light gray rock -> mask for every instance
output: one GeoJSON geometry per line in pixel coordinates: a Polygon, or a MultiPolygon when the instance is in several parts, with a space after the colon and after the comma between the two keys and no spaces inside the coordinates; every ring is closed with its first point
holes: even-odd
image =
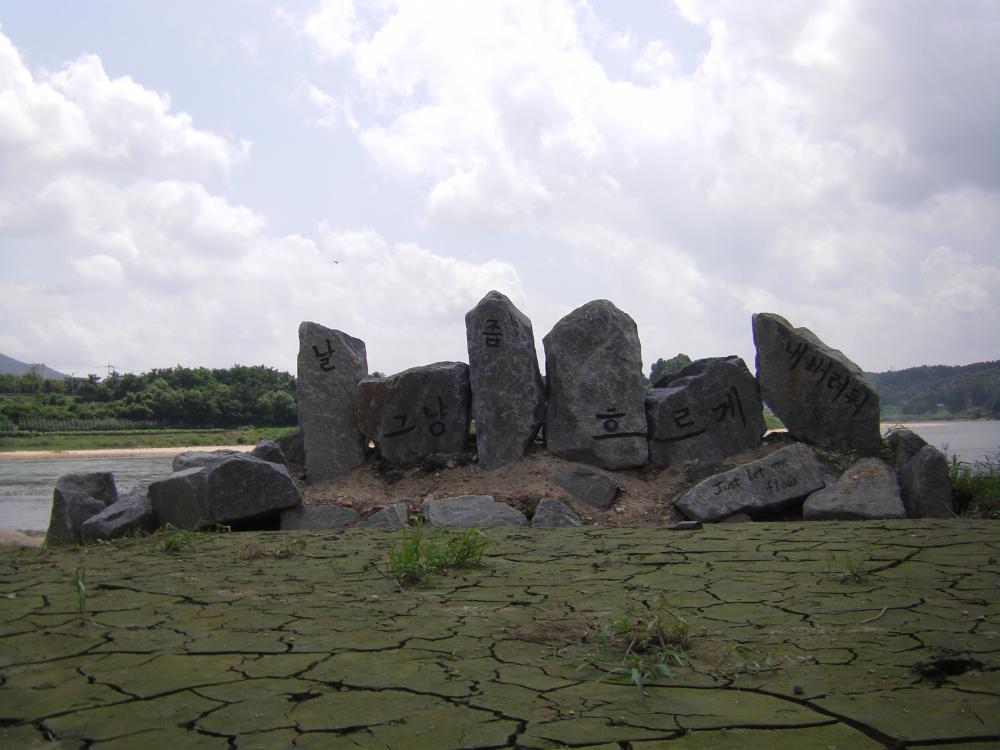
{"type": "Polygon", "coordinates": [[[287,465],[286,459],[281,449],[275,441],[265,439],[258,442],[249,454],[263,460],[282,465],[287,465]]]}
{"type": "Polygon", "coordinates": [[[786,319],[771,313],[753,315],[753,332],[757,353],[756,358],[757,376],[764,400],[784,423],[793,437],[827,449],[875,452],[880,446],[879,398],[874,387],[858,366],[839,351],[829,347],[806,328],[793,328],[786,319]]]}
{"type": "Polygon", "coordinates": [[[379,527],[400,528],[408,526],[409,507],[406,502],[400,501],[385,507],[371,515],[359,524],[364,527],[379,527]]]}
{"type": "Polygon", "coordinates": [[[740,357],[732,356],[697,360],[686,367],[663,387],[653,388],[646,393],[645,406],[649,430],[649,454],[651,463],[664,466],[686,461],[714,463],[747,449],[759,446],[766,429],[758,384],[740,357]]]}
{"type": "Polygon", "coordinates": [[[341,528],[355,524],[360,519],[360,515],[352,509],[335,505],[307,506],[298,505],[281,511],[280,520],[280,530],[287,530],[341,528]]]}
{"type": "Polygon", "coordinates": [[[900,496],[899,487],[895,471],[883,461],[873,458],[867,458],[858,461],[848,468],[835,483],[810,495],[803,504],[803,518],[807,520],[868,520],[894,518],[905,518],[907,514],[900,496]]]}
{"type": "Polygon", "coordinates": [[[942,452],[933,446],[925,445],[898,470],[902,499],[910,517],[921,518],[950,518],[955,517],[949,466],[946,458],[942,452]]]}
{"type": "Polygon", "coordinates": [[[674,505],[689,518],[705,522],[716,521],[740,513],[756,514],[777,511],[826,486],[826,471],[808,446],[797,442],[766,457],[713,476],[697,484],[674,499],[674,505]]]}
{"type": "Polygon", "coordinates": [[[145,492],[141,490],[135,489],[122,496],[116,501],[85,521],[81,526],[81,539],[85,544],[101,539],[119,538],[133,532],[152,531],[157,527],[151,504],[145,492]]]}
{"type": "Polygon", "coordinates": [[[577,514],[565,503],[557,499],[549,497],[544,497],[539,501],[531,520],[531,526],[537,528],[551,528],[571,526],[581,526],[583,522],[577,514]]]}
{"type": "Polygon", "coordinates": [[[560,320],[543,340],[546,358],[547,403],[544,435],[549,452],[560,457],[609,469],[618,469],[645,465],[648,457],[647,428],[644,404],[645,389],[642,380],[641,349],[635,321],[607,300],[596,300],[583,305],[560,320]]]}
{"type": "Polygon", "coordinates": [[[598,509],[608,509],[620,491],[620,484],[613,478],[593,472],[584,470],[561,471],[553,475],[552,481],[567,492],[572,497],[598,509]]]}
{"type": "Polygon", "coordinates": [[[297,362],[297,386],[299,427],[303,436],[306,474],[310,483],[331,479],[348,473],[364,462],[368,444],[357,425],[357,385],[368,373],[365,343],[338,330],[328,328],[312,322],[302,322],[299,327],[299,350],[297,362]]]}
{"type": "Polygon", "coordinates": [[[425,457],[435,454],[459,453],[467,449],[471,399],[468,365],[458,362],[441,362],[430,365],[412,368],[385,378],[367,378],[358,385],[358,423],[363,433],[378,445],[382,458],[388,462],[406,466],[415,464],[425,457]]]}
{"type": "Polygon", "coordinates": [[[58,478],[54,490],[49,524],[45,540],[47,546],[82,543],[81,527],[84,522],[118,500],[118,496],[113,474],[109,472],[68,473],[58,478]]]}
{"type": "Polygon", "coordinates": [[[491,290],[465,317],[472,400],[472,415],[476,423],[476,440],[479,466],[485,470],[496,469],[518,460],[533,441],[541,426],[545,411],[545,389],[538,366],[532,326],[530,321],[505,295],[491,290]]]}
{"type": "Polygon", "coordinates": [[[220,449],[213,451],[186,451],[179,454],[173,458],[172,465],[172,472],[182,471],[187,469],[203,467],[227,457],[239,453],[239,451],[228,449],[220,449]]]}
{"type": "Polygon", "coordinates": [[[279,510],[300,505],[300,496],[285,467],[245,454],[235,454],[204,466],[187,469],[151,483],[148,492],[159,525],[170,523],[179,528],[193,530],[220,524],[234,525],[240,527],[276,524],[279,510]]]}
{"type": "Polygon", "coordinates": [[[430,526],[447,526],[465,528],[477,527],[484,528],[507,526],[528,526],[527,518],[519,511],[503,503],[496,502],[492,496],[472,495],[452,497],[436,500],[425,500],[422,504],[422,510],[425,523],[430,526]]]}

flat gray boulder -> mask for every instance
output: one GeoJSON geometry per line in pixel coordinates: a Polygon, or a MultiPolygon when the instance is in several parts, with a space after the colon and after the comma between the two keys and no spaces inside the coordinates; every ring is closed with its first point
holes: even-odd
{"type": "Polygon", "coordinates": [[[933,446],[925,445],[898,469],[902,500],[910,517],[921,518],[955,518],[950,471],[947,459],[942,452],[933,446]]]}
{"type": "Polygon", "coordinates": [[[803,518],[807,520],[870,520],[908,517],[901,498],[896,473],[893,469],[880,459],[867,458],[858,461],[848,468],[835,483],[810,495],[803,504],[803,518]]]}
{"type": "Polygon", "coordinates": [[[179,454],[172,459],[172,471],[177,472],[192,468],[198,468],[206,466],[229,456],[239,453],[239,451],[228,449],[220,449],[213,451],[186,451],[179,454]]]}
{"type": "Polygon", "coordinates": [[[565,503],[557,499],[549,497],[544,497],[539,501],[531,520],[531,526],[535,528],[551,528],[573,526],[581,526],[583,522],[579,516],[565,503]]]}
{"type": "Polygon", "coordinates": [[[642,378],[641,349],[635,321],[607,300],[596,300],[586,304],[563,317],[543,339],[546,361],[547,402],[544,433],[547,449],[556,456],[609,469],[643,466],[648,460],[647,428],[644,404],[645,390],[642,378]]]}
{"type": "Polygon", "coordinates": [[[407,527],[409,524],[409,511],[408,504],[403,501],[399,501],[383,508],[372,514],[359,524],[364,527],[377,527],[398,528],[407,527]]]}
{"type": "Polygon", "coordinates": [[[572,497],[598,509],[608,509],[620,491],[620,484],[613,478],[593,472],[584,470],[558,471],[552,478],[553,483],[562,488],[572,497]]]}
{"type": "Polygon", "coordinates": [[[441,362],[430,365],[412,368],[385,378],[369,378],[362,380],[358,387],[358,423],[364,434],[378,445],[382,458],[388,462],[406,466],[415,464],[429,455],[459,453],[467,449],[470,415],[471,397],[468,365],[458,362],[441,362]]]}
{"type": "Polygon", "coordinates": [[[281,511],[280,520],[280,530],[287,530],[342,528],[357,523],[360,519],[360,515],[352,509],[335,505],[305,506],[299,505],[281,511]]]}
{"type": "Polygon", "coordinates": [[[793,328],[787,320],[771,312],[753,315],[753,334],[756,347],[757,376],[764,400],[784,423],[793,437],[826,449],[874,452],[881,446],[879,400],[876,390],[860,368],[839,351],[829,347],[807,328],[793,328]]]}
{"type": "Polygon", "coordinates": [[[797,442],[766,457],[713,476],[697,484],[674,499],[674,505],[689,518],[705,522],[715,522],[738,513],[756,514],[777,511],[826,486],[827,473],[810,448],[797,442]]]}
{"type": "Polygon", "coordinates": [[[310,483],[332,479],[348,473],[363,463],[367,452],[367,441],[357,426],[357,385],[368,374],[365,342],[343,332],[306,321],[299,325],[299,351],[297,361],[298,425],[303,436],[306,474],[310,483]]]}
{"type": "Polygon", "coordinates": [[[422,511],[425,523],[430,526],[447,526],[465,528],[477,527],[484,528],[506,526],[528,526],[528,521],[523,513],[503,503],[496,502],[492,496],[477,495],[451,497],[437,500],[425,500],[422,504],[422,511]]]}
{"type": "Polygon", "coordinates": [[[134,489],[122,496],[118,500],[83,522],[80,529],[82,542],[89,543],[101,539],[119,538],[134,532],[150,532],[156,529],[156,519],[153,513],[152,506],[144,490],[134,489]]]}
{"type": "Polygon", "coordinates": [[[472,400],[472,415],[476,425],[476,440],[479,466],[486,470],[496,469],[520,459],[539,431],[545,414],[545,388],[539,370],[531,322],[506,296],[496,291],[490,291],[465,317],[472,400]]]}
{"type": "Polygon", "coordinates": [[[118,500],[118,494],[113,474],[109,472],[93,472],[91,473],[71,473],[59,477],[54,488],[50,519],[45,541],[46,546],[51,546],[82,543],[81,528],[84,522],[118,500]]]}
{"type": "Polygon", "coordinates": [[[300,496],[285,467],[245,454],[235,454],[201,467],[195,467],[174,473],[149,485],[148,494],[159,525],[170,523],[181,529],[194,530],[221,524],[245,527],[275,525],[280,510],[300,505],[300,496]]]}
{"type": "Polygon", "coordinates": [[[678,373],[663,386],[647,391],[645,399],[646,414],[649,427],[649,455],[651,463],[664,466],[686,461],[714,463],[747,449],[759,446],[766,429],[758,384],[740,357],[732,356],[697,360],[678,373]]]}

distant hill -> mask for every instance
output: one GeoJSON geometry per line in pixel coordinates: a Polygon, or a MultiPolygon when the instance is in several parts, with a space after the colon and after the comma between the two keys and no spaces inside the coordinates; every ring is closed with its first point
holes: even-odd
{"type": "MultiPolygon", "coordinates": [[[[19,376],[30,371],[33,365],[16,360],[0,353],[0,374],[11,374],[19,376]]],[[[64,380],[70,376],[54,370],[45,366],[42,371],[41,374],[44,379],[53,380],[64,380]]]]}
{"type": "Polygon", "coordinates": [[[923,366],[881,373],[867,373],[878,391],[883,418],[908,416],[943,417],[1000,418],[1000,360],[960,366],[923,366]]]}

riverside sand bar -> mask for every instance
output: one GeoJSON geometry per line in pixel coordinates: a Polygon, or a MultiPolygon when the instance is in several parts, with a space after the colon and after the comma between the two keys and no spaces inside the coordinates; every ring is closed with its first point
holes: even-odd
{"type": "Polygon", "coordinates": [[[0,742],[5,747],[184,748],[551,748],[870,748],[944,744],[979,748],[1000,745],[1000,526],[995,522],[906,520],[885,522],[721,525],[685,533],[653,527],[490,531],[493,544],[481,568],[453,572],[402,592],[384,573],[387,550],[399,536],[373,530],[215,535],[180,556],[151,551],[148,544],[128,542],[80,548],[0,551],[0,742]],[[686,661],[646,684],[646,698],[635,685],[611,682],[587,662],[602,624],[664,594],[691,627],[686,661]],[[74,568],[85,567],[88,592],[82,621],[72,579],[74,568]],[[258,556],[261,550],[289,549],[300,538],[307,546],[289,559],[258,556]]]}

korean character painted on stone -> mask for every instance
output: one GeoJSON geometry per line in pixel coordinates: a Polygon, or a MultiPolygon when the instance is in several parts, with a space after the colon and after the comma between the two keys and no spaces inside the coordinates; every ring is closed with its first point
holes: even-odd
{"type": "Polygon", "coordinates": [[[488,319],[486,327],[480,332],[485,338],[485,345],[489,348],[499,348],[502,340],[503,332],[497,319],[488,319]]]}
{"type": "Polygon", "coordinates": [[[436,399],[437,403],[437,412],[431,412],[427,406],[422,407],[423,416],[428,419],[437,419],[429,424],[428,428],[431,434],[436,437],[443,435],[446,431],[446,426],[443,420],[448,413],[442,398],[439,395],[436,399]]]}
{"type": "Polygon", "coordinates": [[[317,345],[311,345],[315,356],[320,362],[320,369],[324,371],[331,371],[335,369],[335,366],[331,363],[331,359],[334,352],[330,339],[325,339],[326,349],[325,353],[317,345]]]}

